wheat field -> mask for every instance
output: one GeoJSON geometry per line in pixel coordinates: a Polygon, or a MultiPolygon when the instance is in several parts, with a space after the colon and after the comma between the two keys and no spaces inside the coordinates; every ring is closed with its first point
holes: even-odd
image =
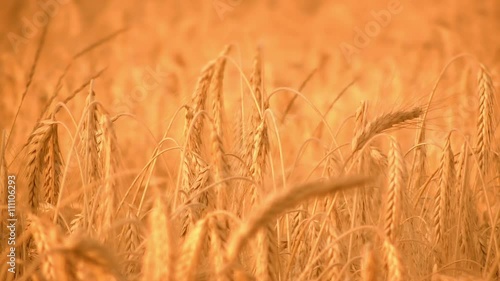
{"type": "Polygon", "coordinates": [[[418,1],[402,0],[377,1],[277,0],[190,0],[107,1],[59,0],[23,1],[5,0],[0,15],[0,280],[68,281],[85,280],[147,281],[244,280],[483,281],[500,280],[500,165],[498,124],[500,113],[497,99],[500,88],[500,6],[497,0],[418,1]]]}

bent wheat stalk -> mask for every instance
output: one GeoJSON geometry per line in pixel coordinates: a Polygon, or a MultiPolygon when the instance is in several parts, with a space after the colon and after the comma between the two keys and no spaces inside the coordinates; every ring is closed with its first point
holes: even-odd
{"type": "Polygon", "coordinates": [[[285,190],[273,196],[263,203],[261,207],[255,211],[247,221],[241,225],[237,232],[231,236],[227,253],[228,259],[228,264],[234,262],[242,249],[254,234],[268,224],[277,216],[281,214],[286,210],[296,205],[301,202],[314,197],[319,197],[358,186],[368,182],[365,178],[354,177],[337,180],[333,182],[323,183],[312,183],[296,186],[285,190]]]}
{"type": "Polygon", "coordinates": [[[370,122],[361,130],[359,130],[357,134],[354,138],[352,142],[352,147],[353,153],[357,151],[363,147],[372,137],[396,126],[407,121],[414,119],[418,117],[423,113],[423,109],[420,107],[416,107],[408,111],[402,110],[385,114],[370,122]]]}

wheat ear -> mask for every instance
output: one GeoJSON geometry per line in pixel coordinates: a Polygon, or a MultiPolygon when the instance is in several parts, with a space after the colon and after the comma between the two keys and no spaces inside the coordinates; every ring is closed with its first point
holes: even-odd
{"type": "MultiPolygon", "coordinates": [[[[188,108],[185,119],[184,133],[186,144],[186,150],[184,151],[182,167],[182,179],[181,188],[188,196],[194,193],[203,187],[208,180],[209,175],[208,170],[208,166],[205,161],[201,158],[201,151],[203,124],[203,118],[194,119],[194,115],[205,110],[205,106],[209,88],[214,69],[214,62],[210,62],[203,70],[197,82],[196,88],[193,94],[191,104],[188,108]]],[[[186,233],[191,223],[193,223],[199,218],[199,211],[189,210],[183,218],[183,235],[186,233]]],[[[204,205],[208,205],[209,192],[205,192],[196,200],[204,205]]]]}
{"type": "Polygon", "coordinates": [[[384,230],[385,234],[390,241],[394,241],[398,233],[399,219],[402,207],[402,189],[405,185],[406,170],[406,166],[398,143],[395,139],[391,137],[389,155],[388,154],[389,179],[386,199],[385,203],[384,230]]]}
{"type": "Polygon", "coordinates": [[[99,204],[96,211],[98,218],[98,222],[99,226],[98,230],[98,234],[103,240],[107,240],[112,230],[111,226],[114,219],[117,206],[118,188],[116,172],[118,168],[118,157],[119,153],[117,147],[117,139],[114,127],[110,117],[106,114],[102,114],[100,118],[99,126],[102,132],[100,151],[101,158],[100,161],[103,168],[103,178],[102,185],[98,192],[99,204]]]}
{"type": "Polygon", "coordinates": [[[479,118],[477,123],[478,133],[477,141],[478,157],[478,162],[481,173],[485,174],[488,165],[489,155],[489,151],[491,148],[491,142],[493,135],[493,106],[495,93],[491,78],[484,66],[481,65],[478,75],[479,108],[479,118]]]}
{"type": "Polygon", "coordinates": [[[227,178],[230,170],[229,163],[226,158],[224,144],[223,124],[224,116],[223,110],[224,106],[223,91],[223,81],[226,62],[226,57],[232,46],[228,45],[221,53],[214,66],[214,72],[210,86],[209,92],[212,97],[213,128],[211,132],[211,139],[212,145],[211,152],[213,161],[214,173],[214,181],[220,183],[216,190],[217,194],[216,198],[216,208],[221,209],[225,209],[225,202],[223,202],[227,197],[226,193],[228,192],[224,179],[227,178]]]}
{"type": "Polygon", "coordinates": [[[45,145],[53,132],[50,122],[44,121],[40,121],[36,126],[34,130],[29,137],[27,147],[27,155],[26,178],[29,192],[28,193],[28,201],[31,208],[32,212],[36,212],[38,208],[40,198],[39,194],[42,187],[41,171],[43,170],[43,160],[47,151],[47,146],[45,145]]]}
{"type": "Polygon", "coordinates": [[[454,186],[455,175],[454,162],[454,156],[451,147],[450,139],[451,135],[449,135],[446,140],[441,159],[440,166],[440,173],[438,187],[435,198],[434,205],[433,225],[434,227],[434,245],[436,246],[440,245],[441,254],[445,254],[448,249],[446,240],[444,234],[449,226],[449,222],[448,213],[450,209],[451,199],[451,190],[454,186]]]}
{"type": "MultiPolygon", "coordinates": [[[[60,178],[63,165],[61,150],[59,144],[59,138],[56,124],[51,124],[46,142],[46,151],[45,156],[43,160],[43,180],[44,180],[42,188],[45,202],[50,204],[55,205],[57,202],[60,186],[60,178]]],[[[53,114],[50,121],[55,122],[53,114]]]]}
{"type": "Polygon", "coordinates": [[[172,223],[169,217],[169,209],[162,195],[157,195],[149,220],[150,231],[146,246],[143,269],[143,276],[144,280],[159,281],[170,281],[175,280],[175,249],[172,230],[172,223]]]}
{"type": "Polygon", "coordinates": [[[28,218],[31,230],[36,246],[37,253],[41,259],[41,270],[45,280],[51,281],[66,280],[66,269],[67,265],[64,257],[56,252],[53,251],[54,248],[62,244],[62,236],[59,230],[48,220],[31,215],[28,218]]]}
{"type": "Polygon", "coordinates": [[[402,110],[384,114],[383,115],[370,122],[361,130],[357,134],[354,138],[352,142],[352,147],[353,153],[357,151],[363,147],[372,137],[396,126],[405,122],[416,118],[420,116],[423,112],[422,107],[416,107],[408,111],[402,110]]]}
{"type": "Polygon", "coordinates": [[[207,219],[199,219],[196,223],[191,231],[187,235],[183,243],[181,253],[178,261],[176,264],[176,280],[193,281],[197,279],[197,274],[200,270],[200,259],[202,255],[203,249],[205,245],[208,228],[208,224],[207,219]]]}
{"type": "Polygon", "coordinates": [[[401,281],[406,280],[405,270],[402,263],[399,251],[393,243],[386,239],[385,238],[383,244],[383,248],[385,255],[385,263],[387,271],[387,280],[394,281],[401,281]]]}

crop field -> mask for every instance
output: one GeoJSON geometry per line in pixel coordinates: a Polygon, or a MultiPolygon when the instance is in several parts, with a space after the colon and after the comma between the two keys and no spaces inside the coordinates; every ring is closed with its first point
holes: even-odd
{"type": "Polygon", "coordinates": [[[42,0],[38,1],[2,0],[0,8],[0,280],[45,281],[195,281],[199,280],[332,281],[491,281],[500,280],[500,105],[500,2],[496,0],[417,1],[407,0],[348,1],[344,0],[108,0],[42,0]]]}

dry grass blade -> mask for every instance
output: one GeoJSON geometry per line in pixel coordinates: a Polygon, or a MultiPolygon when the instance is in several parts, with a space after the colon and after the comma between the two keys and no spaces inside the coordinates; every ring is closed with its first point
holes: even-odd
{"type": "MultiPolygon", "coordinates": [[[[298,97],[298,95],[294,95],[294,96],[288,103],[284,111],[281,119],[281,123],[283,124],[288,114],[292,108],[294,103],[298,97]]],[[[315,68],[308,74],[308,75],[298,88],[298,92],[302,92],[302,91],[317,71],[319,69],[315,68]]]]}
{"type": "Polygon", "coordinates": [[[45,46],[46,37],[49,25],[50,24],[45,24],[42,35],[41,35],[39,44],[36,50],[36,51],[33,63],[31,67],[23,94],[22,94],[20,103],[15,115],[14,118],[10,131],[9,135],[6,142],[6,146],[8,144],[13,134],[15,126],[15,124],[19,115],[22,105],[29,90],[32,84],[33,80],[39,61],[44,44],[45,46]]]}

